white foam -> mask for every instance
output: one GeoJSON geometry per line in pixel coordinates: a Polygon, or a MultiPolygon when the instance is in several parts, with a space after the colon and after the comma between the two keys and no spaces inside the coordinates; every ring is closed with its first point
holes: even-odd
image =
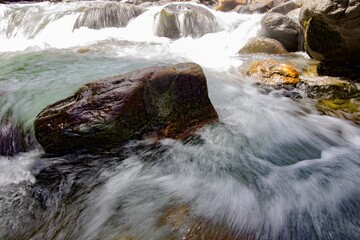
{"type": "Polygon", "coordinates": [[[38,151],[32,151],[34,152],[23,153],[16,156],[12,158],[6,157],[0,157],[0,186],[5,186],[11,184],[17,184],[23,181],[28,181],[32,183],[35,183],[35,178],[32,174],[30,170],[31,166],[34,162],[39,153],[38,151]]]}

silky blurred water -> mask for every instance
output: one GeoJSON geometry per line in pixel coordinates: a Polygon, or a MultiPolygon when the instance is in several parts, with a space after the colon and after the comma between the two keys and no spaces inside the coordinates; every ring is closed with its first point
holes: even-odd
{"type": "MultiPolygon", "coordinates": [[[[173,40],[155,36],[156,15],[163,7],[152,7],[134,19],[125,28],[108,28],[97,30],[82,28],[73,31],[73,25],[84,8],[104,3],[93,2],[54,3],[0,5],[0,118],[10,113],[27,128],[31,128],[36,115],[46,106],[70,95],[84,83],[150,66],[192,61],[199,63],[204,69],[208,84],[210,98],[220,118],[219,123],[204,127],[192,138],[182,142],[169,139],[156,143],[149,141],[134,141],[115,151],[99,152],[95,154],[76,154],[59,157],[47,157],[40,148],[11,157],[0,157],[0,239],[203,239],[189,236],[192,231],[209,239],[223,239],[219,235],[206,233],[208,227],[215,232],[227,232],[234,237],[225,239],[284,239],[360,239],[360,189],[360,128],[344,120],[321,115],[316,110],[313,100],[285,98],[280,90],[267,91],[254,85],[255,80],[245,76],[244,71],[251,60],[267,58],[263,55],[247,57],[237,55],[237,51],[258,32],[261,15],[242,15],[234,13],[219,13],[211,10],[221,27],[219,31],[195,38],[187,37],[173,40]],[[16,19],[28,19],[20,24],[11,26],[16,19]],[[167,219],[170,212],[177,221],[167,219]]],[[[272,57],[292,64],[301,72],[312,62],[303,53],[286,56],[272,57]]]]}

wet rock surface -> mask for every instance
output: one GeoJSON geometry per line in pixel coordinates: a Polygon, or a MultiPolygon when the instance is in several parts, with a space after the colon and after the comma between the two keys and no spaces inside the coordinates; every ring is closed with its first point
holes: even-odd
{"type": "Polygon", "coordinates": [[[316,81],[313,83],[307,84],[305,90],[308,97],[317,100],[315,105],[318,111],[319,111],[323,114],[331,116],[348,120],[360,126],[360,91],[358,86],[352,83],[338,78],[332,77],[315,77],[316,81]]]}
{"type": "Polygon", "coordinates": [[[30,131],[31,130],[24,128],[23,124],[19,123],[12,117],[7,116],[0,121],[0,156],[13,156],[21,152],[25,152],[34,148],[35,144],[35,140],[30,131]]]}
{"type": "Polygon", "coordinates": [[[299,74],[298,71],[291,66],[286,64],[280,63],[274,60],[264,60],[262,61],[258,61],[251,64],[246,74],[248,76],[253,76],[258,79],[264,84],[269,85],[295,85],[300,82],[299,74]]]}
{"type": "Polygon", "coordinates": [[[152,67],[105,79],[86,84],[82,87],[72,96],[51,105],[44,109],[37,117],[34,124],[37,139],[47,153],[61,154],[81,149],[104,148],[110,148],[118,146],[122,143],[131,139],[137,139],[154,134],[158,137],[183,138],[189,135],[198,127],[217,119],[217,114],[208,97],[206,79],[200,66],[193,63],[184,63],[168,67],[152,67]]]}
{"type": "Polygon", "coordinates": [[[287,54],[288,52],[280,42],[274,39],[261,37],[256,37],[258,38],[253,38],[248,41],[245,45],[245,46],[240,49],[239,53],[246,54],[260,53],[275,54],[287,54]]]}
{"type": "Polygon", "coordinates": [[[261,32],[261,36],[275,39],[282,43],[287,50],[291,52],[298,51],[299,47],[299,38],[301,35],[301,25],[296,22],[289,17],[285,15],[278,13],[267,13],[263,18],[261,22],[262,29],[261,32]]]}
{"type": "Polygon", "coordinates": [[[199,217],[193,216],[191,209],[188,205],[184,204],[182,205],[172,206],[164,210],[163,216],[162,214],[157,223],[159,227],[166,227],[170,228],[172,233],[169,239],[197,240],[207,239],[228,240],[254,240],[255,236],[248,234],[239,234],[232,231],[225,225],[221,224],[212,223],[206,220],[199,217]]]}
{"type": "Polygon", "coordinates": [[[360,78],[360,47],[359,43],[360,35],[360,2],[355,0],[345,1],[338,0],[314,1],[305,0],[303,3],[300,16],[300,20],[305,32],[305,48],[307,53],[313,58],[323,62],[323,66],[320,73],[324,75],[339,76],[349,77],[355,79],[360,78]]]}
{"type": "Polygon", "coordinates": [[[190,4],[174,4],[176,3],[165,6],[156,17],[157,19],[157,24],[155,27],[155,35],[161,37],[165,37],[175,39],[188,36],[195,37],[200,37],[207,33],[211,33],[219,31],[220,27],[215,17],[209,10],[204,7],[190,4]]]}

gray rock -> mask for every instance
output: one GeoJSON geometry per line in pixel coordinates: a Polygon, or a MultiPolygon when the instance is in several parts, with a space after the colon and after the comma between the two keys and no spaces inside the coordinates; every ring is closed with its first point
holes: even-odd
{"type": "Polygon", "coordinates": [[[287,13],[286,16],[287,16],[297,23],[301,24],[300,23],[299,19],[301,8],[296,8],[298,9],[295,9],[287,13]]]}
{"type": "Polygon", "coordinates": [[[301,33],[301,26],[297,23],[287,16],[282,14],[276,13],[267,13],[261,21],[262,30],[261,31],[261,36],[275,39],[282,43],[287,50],[291,52],[298,51],[299,49],[299,37],[301,33]]]}
{"type": "Polygon", "coordinates": [[[216,18],[209,10],[202,6],[198,6],[190,4],[178,4],[174,3],[166,6],[162,9],[156,17],[157,19],[157,24],[155,27],[155,34],[160,37],[165,37],[175,39],[177,38],[190,36],[193,37],[200,37],[204,35],[204,34],[216,32],[220,30],[220,27],[218,23],[216,18]]]}
{"type": "Polygon", "coordinates": [[[237,12],[238,13],[247,14],[260,13],[264,13],[268,11],[271,7],[270,8],[270,4],[262,3],[255,3],[251,4],[243,5],[238,5],[233,11],[237,12]]]}
{"type": "Polygon", "coordinates": [[[285,15],[291,11],[295,9],[300,8],[300,4],[297,3],[293,1],[290,1],[283,3],[269,10],[269,12],[273,12],[278,13],[285,14],[285,15]]]}

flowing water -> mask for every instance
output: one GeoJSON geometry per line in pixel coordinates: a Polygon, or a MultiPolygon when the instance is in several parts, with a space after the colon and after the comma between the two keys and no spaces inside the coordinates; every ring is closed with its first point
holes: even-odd
{"type": "MultiPolygon", "coordinates": [[[[210,98],[220,117],[220,123],[201,128],[195,137],[182,142],[164,138],[159,144],[147,141],[132,141],[117,151],[100,152],[96,154],[74,154],[61,157],[47,157],[36,143],[30,151],[10,157],[0,157],[0,239],[248,239],[360,239],[360,127],[343,120],[321,115],[317,112],[313,101],[303,98],[295,100],[284,97],[280,90],[268,91],[254,85],[255,80],[242,74],[251,59],[236,54],[249,38],[256,36],[260,28],[261,15],[244,15],[233,13],[220,13],[196,4],[179,4],[168,9],[178,9],[175,22],[178,27],[178,36],[173,40],[158,34],[162,23],[161,12],[165,6],[155,6],[135,10],[117,3],[111,3],[116,10],[109,10],[105,2],[72,2],[55,4],[49,3],[0,5],[0,120],[10,114],[32,135],[32,124],[37,114],[47,105],[70,95],[82,84],[104,77],[114,75],[149,66],[192,61],[202,65],[207,78],[210,98]],[[113,21],[107,14],[119,15],[126,8],[125,19],[113,21]],[[198,12],[205,11],[205,16],[187,13],[193,9],[198,12]],[[91,24],[97,21],[105,21],[92,29],[91,24]],[[192,15],[198,24],[191,24],[192,15]]],[[[311,62],[303,52],[287,56],[277,56],[272,58],[292,63],[302,72],[311,62]]],[[[260,54],[250,58],[266,58],[260,54]]]]}

